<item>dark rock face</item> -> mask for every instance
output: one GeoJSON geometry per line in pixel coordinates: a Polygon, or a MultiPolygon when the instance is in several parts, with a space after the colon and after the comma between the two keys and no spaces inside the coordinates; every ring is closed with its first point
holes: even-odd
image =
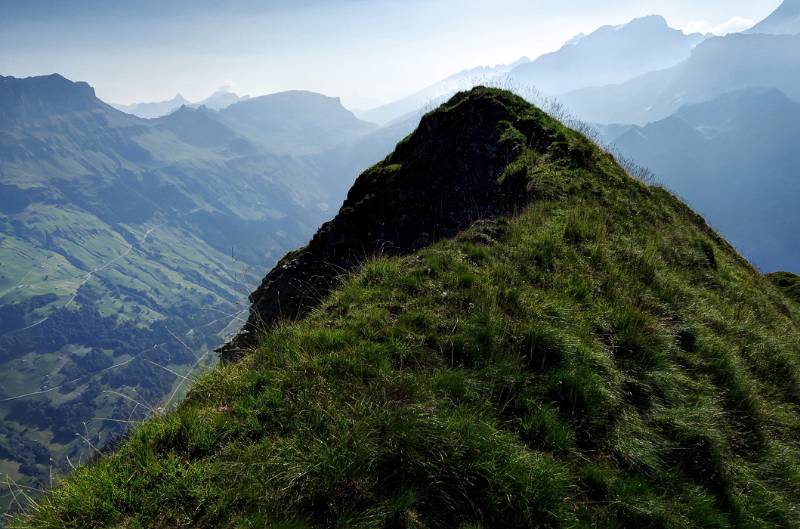
{"type": "Polygon", "coordinates": [[[554,133],[544,128],[540,121],[521,116],[515,107],[522,102],[511,95],[483,89],[455,95],[447,105],[423,118],[417,131],[398,145],[394,153],[358,178],[337,216],[321,227],[308,246],[284,257],[250,297],[252,303],[249,320],[239,335],[220,350],[224,360],[234,360],[256,342],[258,333],[281,319],[302,317],[319,304],[337,283],[337,278],[354,269],[370,257],[380,253],[394,255],[412,252],[440,239],[453,236],[477,220],[510,214],[527,201],[526,178],[504,176],[506,168],[516,159],[522,147],[531,145],[542,151],[556,140],[554,133]]]}

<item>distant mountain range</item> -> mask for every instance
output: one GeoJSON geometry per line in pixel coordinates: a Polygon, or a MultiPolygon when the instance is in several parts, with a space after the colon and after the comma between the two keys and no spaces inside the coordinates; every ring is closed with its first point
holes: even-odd
{"type": "Polygon", "coordinates": [[[670,28],[664,18],[659,15],[639,18],[620,26],[604,26],[586,36],[580,35],[567,43],[558,51],[544,55],[535,60],[518,66],[509,72],[509,77],[513,83],[525,86],[531,86],[548,95],[554,96],[585,87],[616,83],[630,79],[650,71],[671,67],[688,58],[695,46],[706,39],[706,35],[696,34],[686,35],[682,31],[670,28]]]}
{"type": "Polygon", "coordinates": [[[684,198],[702,213],[752,262],[765,271],[783,270],[800,271],[800,247],[797,229],[800,224],[800,210],[796,207],[800,194],[800,151],[797,147],[797,139],[800,135],[800,105],[775,88],[754,88],[726,94],[711,101],[683,107],[670,117],[641,127],[622,128],[615,131],[618,137],[611,139],[615,150],[653,171],[661,182],[684,198]]]}
{"type": "Polygon", "coordinates": [[[196,107],[206,107],[213,110],[221,110],[237,102],[249,99],[249,96],[239,96],[226,88],[221,88],[210,96],[200,102],[192,103],[179,94],[170,100],[157,102],[146,102],[127,105],[116,104],[112,106],[121,111],[130,114],[143,118],[150,119],[166,116],[183,106],[196,107]]]}
{"type": "Polygon", "coordinates": [[[127,105],[116,104],[112,105],[117,109],[123,112],[147,119],[151,119],[161,117],[173,112],[182,106],[187,105],[191,105],[191,102],[184,98],[181,94],[177,94],[174,98],[165,101],[136,103],[127,105]]]}
{"type": "Polygon", "coordinates": [[[535,90],[546,96],[555,96],[574,89],[624,81],[652,70],[670,67],[689,57],[693,47],[708,37],[700,34],[686,35],[680,31],[670,28],[664,18],[658,15],[639,18],[621,26],[605,26],[587,35],[579,35],[571,39],[559,50],[542,56],[532,61],[525,57],[511,64],[469,69],[454,75],[405,98],[359,114],[362,119],[379,123],[387,123],[404,117],[411,113],[420,114],[420,109],[431,108],[458,91],[482,84],[509,88],[523,93],[535,90]]]}
{"type": "Polygon", "coordinates": [[[142,402],[163,403],[181,389],[181,377],[209,351],[237,326],[254,281],[284,253],[306,241],[316,226],[333,214],[356,174],[385,155],[385,142],[399,140],[405,132],[381,132],[373,142],[369,137],[376,127],[357,119],[335,99],[306,92],[291,92],[242,101],[222,111],[184,106],[164,117],[146,120],[120,111],[98,100],[90,86],[53,75],[23,79],[0,77],[0,407],[0,465],[16,480],[45,479],[50,455],[61,466],[88,453],[75,431],[102,443],[147,409],[120,395],[142,402]],[[26,450],[3,450],[16,445],[26,450]]]}
{"type": "Polygon", "coordinates": [[[577,119],[595,123],[615,151],[654,172],[657,178],[699,210],[755,264],[766,271],[781,270],[800,271],[800,245],[795,227],[799,220],[795,205],[800,197],[800,158],[797,154],[800,90],[800,34],[778,34],[792,29],[778,23],[791,21],[800,10],[800,1],[788,0],[766,19],[747,32],[708,39],[696,46],[688,59],[673,67],[648,73],[620,84],[581,89],[562,96],[560,100],[577,119]]]}
{"type": "Polygon", "coordinates": [[[698,45],[687,60],[671,68],[648,73],[621,84],[581,89],[561,96],[560,100],[580,119],[591,122],[606,123],[631,123],[640,125],[666,118],[685,105],[711,100],[729,91],[758,86],[777,87],[792,99],[800,99],[800,35],[732,34],[724,37],[711,38],[698,45]]]}
{"type": "Polygon", "coordinates": [[[292,91],[251,98],[247,96],[241,97],[221,89],[201,103],[192,104],[179,95],[169,101],[158,103],[143,103],[129,107],[114,107],[127,113],[146,118],[163,117],[159,126],[170,130],[196,146],[203,146],[214,137],[221,135],[232,141],[235,134],[240,141],[238,149],[252,149],[256,144],[272,153],[298,155],[312,154],[331,149],[338,144],[350,142],[377,129],[376,125],[360,120],[343,107],[340,100],[307,91],[292,91]]]}

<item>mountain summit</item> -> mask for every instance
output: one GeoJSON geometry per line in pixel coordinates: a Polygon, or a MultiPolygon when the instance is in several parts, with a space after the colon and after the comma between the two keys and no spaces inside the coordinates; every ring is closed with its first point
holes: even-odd
{"type": "Polygon", "coordinates": [[[33,77],[23,79],[0,76],[0,116],[1,120],[13,121],[29,119],[35,119],[101,107],[105,105],[96,99],[94,89],[85,82],[74,83],[57,74],[47,76],[33,77]]]}
{"type": "Polygon", "coordinates": [[[325,96],[314,92],[296,90],[272,94],[239,101],[220,111],[221,121],[246,136],[260,141],[272,152],[294,155],[316,153],[359,138],[374,130],[376,126],[358,119],[342,105],[339,98],[325,96]]]}
{"type": "Polygon", "coordinates": [[[477,88],[432,111],[389,157],[360,176],[336,218],[321,229],[307,247],[287,256],[265,282],[252,311],[267,321],[245,355],[199,380],[177,411],[156,417],[137,427],[116,451],[75,472],[11,527],[63,528],[68,527],[477,528],[774,528],[799,526],[800,404],[800,307],[748,264],[697,215],[668,192],[632,179],[612,158],[583,137],[508,92],[477,88]]]}
{"type": "Polygon", "coordinates": [[[235,342],[235,347],[252,345],[258,329],[282,318],[291,318],[306,314],[334,285],[337,277],[377,253],[385,255],[408,253],[444,237],[450,237],[479,219],[507,215],[526,202],[525,181],[510,177],[498,181],[497,177],[518,155],[519,145],[504,137],[507,131],[497,124],[506,122],[530,134],[537,133],[536,142],[538,148],[544,150],[559,137],[556,127],[544,128],[545,114],[529,116],[525,122],[515,115],[521,101],[500,99],[494,91],[482,89],[456,96],[438,110],[423,118],[416,133],[400,144],[386,160],[365,173],[354,184],[338,216],[322,227],[306,248],[285,258],[265,279],[261,286],[251,297],[253,308],[244,332],[235,342]]]}

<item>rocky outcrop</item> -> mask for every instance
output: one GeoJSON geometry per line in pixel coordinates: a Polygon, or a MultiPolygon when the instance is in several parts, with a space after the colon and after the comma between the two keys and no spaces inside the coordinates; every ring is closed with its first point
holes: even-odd
{"type": "Polygon", "coordinates": [[[321,227],[307,246],[284,257],[250,297],[252,304],[248,321],[237,337],[219,351],[225,361],[235,360],[256,343],[259,333],[281,319],[301,317],[318,305],[337,283],[339,278],[376,254],[400,254],[409,253],[443,238],[451,237],[477,220],[510,214],[527,201],[527,173],[509,174],[508,167],[526,146],[542,152],[559,139],[556,132],[545,125],[544,115],[535,117],[520,109],[530,109],[525,102],[507,93],[479,88],[455,96],[446,105],[424,117],[416,131],[397,146],[392,154],[358,178],[337,216],[321,227]]]}

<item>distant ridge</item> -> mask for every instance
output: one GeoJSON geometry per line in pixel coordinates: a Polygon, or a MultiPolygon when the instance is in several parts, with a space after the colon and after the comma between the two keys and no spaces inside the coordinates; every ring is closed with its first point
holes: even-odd
{"type": "Polygon", "coordinates": [[[658,14],[634,19],[620,26],[604,26],[587,35],[578,35],[568,41],[557,51],[545,54],[533,60],[524,57],[510,64],[475,68],[460,72],[398,101],[358,113],[363,119],[382,124],[405,118],[442,103],[457,91],[469,89],[476,85],[486,85],[510,88],[530,93],[535,92],[551,97],[580,88],[623,82],[650,71],[671,67],[686,59],[696,45],[706,39],[707,35],[695,34],[687,35],[680,31],[669,27],[665,19],[658,14]]]}
{"type": "Polygon", "coordinates": [[[333,147],[337,144],[354,140],[376,129],[376,125],[361,120],[343,106],[339,98],[326,96],[310,91],[294,90],[257,97],[237,102],[220,111],[219,116],[221,121],[231,128],[252,139],[259,141],[272,152],[299,155],[319,152],[333,147]]]}
{"type": "Polygon", "coordinates": [[[128,105],[122,105],[118,104],[112,105],[119,110],[142,118],[151,119],[162,117],[171,113],[183,106],[195,107],[195,108],[203,106],[213,110],[221,110],[237,102],[249,99],[249,96],[240,96],[223,87],[202,101],[194,103],[183,97],[180,93],[171,99],[166,101],[136,103],[128,105]]]}
{"type": "Polygon", "coordinates": [[[617,26],[604,26],[587,35],[581,35],[571,40],[556,52],[546,54],[526,64],[519,65],[510,72],[509,77],[513,84],[533,87],[547,95],[554,96],[583,87],[603,85],[622,82],[650,71],[671,67],[688,58],[693,48],[708,37],[700,34],[685,35],[682,31],[670,28],[663,16],[654,15],[635,19],[625,24],[617,26]]]}
{"type": "Polygon", "coordinates": [[[137,103],[129,105],[120,105],[116,104],[112,106],[123,112],[147,119],[157,118],[168,114],[174,111],[184,105],[191,104],[181,94],[177,94],[174,98],[166,101],[154,102],[137,103]]]}
{"type": "Polygon", "coordinates": [[[792,99],[800,100],[800,35],[730,34],[723,37],[709,38],[695,47],[688,59],[670,68],[645,74],[620,84],[585,88],[562,95],[559,99],[577,118],[590,122],[605,124],[614,123],[631,123],[640,125],[666,118],[683,106],[713,99],[727,92],[755,87],[771,87],[779,89],[792,99]]]}

